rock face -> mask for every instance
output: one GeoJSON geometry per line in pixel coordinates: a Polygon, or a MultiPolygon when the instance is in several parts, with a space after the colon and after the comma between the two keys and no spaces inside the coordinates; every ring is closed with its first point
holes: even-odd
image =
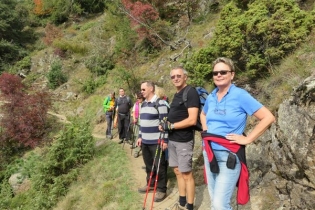
{"type": "MultiPolygon", "coordinates": [[[[311,76],[304,81],[294,92],[290,99],[283,102],[279,107],[276,118],[277,122],[273,124],[269,130],[252,145],[247,146],[247,159],[250,175],[251,201],[246,205],[239,208],[240,209],[315,209],[315,118],[315,76],[311,76]]],[[[234,206],[236,210],[235,202],[234,206]]]]}

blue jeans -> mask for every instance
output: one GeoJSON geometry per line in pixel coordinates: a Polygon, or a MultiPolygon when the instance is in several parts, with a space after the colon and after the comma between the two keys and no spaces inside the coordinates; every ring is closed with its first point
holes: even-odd
{"type": "Polygon", "coordinates": [[[107,123],[106,136],[112,138],[112,128],[113,116],[113,112],[106,112],[106,121],[107,123]]]}
{"type": "Polygon", "coordinates": [[[227,168],[226,163],[229,153],[228,151],[220,150],[213,150],[213,151],[218,163],[220,171],[219,173],[212,173],[210,170],[210,166],[207,154],[204,150],[203,152],[204,160],[209,193],[211,201],[211,210],[231,210],[230,201],[240,175],[241,165],[237,156],[236,159],[236,165],[234,169],[227,168]]]}

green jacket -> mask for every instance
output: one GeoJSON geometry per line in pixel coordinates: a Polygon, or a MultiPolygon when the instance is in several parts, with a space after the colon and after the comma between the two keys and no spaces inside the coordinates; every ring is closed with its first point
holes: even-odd
{"type": "MultiPolygon", "coordinates": [[[[107,110],[109,110],[111,106],[110,103],[112,100],[110,96],[106,97],[103,103],[103,109],[106,114],[107,110]]],[[[115,108],[115,97],[113,101],[113,105],[115,108]]],[[[114,112],[114,109],[113,110],[114,112]]]]}

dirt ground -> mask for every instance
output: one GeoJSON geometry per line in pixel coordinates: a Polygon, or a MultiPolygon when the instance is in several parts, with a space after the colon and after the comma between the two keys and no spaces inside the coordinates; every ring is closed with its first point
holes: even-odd
{"type": "MultiPolygon", "coordinates": [[[[210,209],[209,199],[209,195],[205,184],[203,184],[203,178],[202,167],[197,167],[194,170],[196,186],[195,203],[195,210],[206,210],[210,209]]],[[[133,175],[133,179],[136,183],[136,187],[141,187],[145,184],[146,176],[145,172],[142,168],[144,165],[141,153],[139,157],[135,158],[134,155],[134,150],[131,150],[129,144],[125,144],[124,147],[122,144],[122,149],[124,149],[128,155],[130,163],[130,169],[133,175]]],[[[169,180],[168,184],[167,197],[161,202],[153,202],[153,210],[175,210],[174,205],[177,201],[179,196],[176,182],[175,178],[169,180]]],[[[106,129],[106,123],[101,123],[96,126],[93,131],[93,137],[105,139],[104,133],[106,129]]],[[[201,146],[196,141],[195,149],[199,151],[194,153],[194,161],[195,165],[198,165],[198,161],[202,161],[200,155],[201,146]]],[[[146,209],[150,209],[151,207],[153,192],[150,192],[147,197],[146,204],[146,209]]],[[[118,142],[119,141],[116,128],[114,130],[114,138],[112,141],[118,142]]],[[[142,204],[144,203],[145,195],[144,193],[141,201],[138,201],[142,204]]],[[[97,144],[101,144],[101,141],[97,143],[97,144]]],[[[172,168],[167,169],[172,171],[172,168]]],[[[134,190],[137,191],[137,189],[134,190]]]]}

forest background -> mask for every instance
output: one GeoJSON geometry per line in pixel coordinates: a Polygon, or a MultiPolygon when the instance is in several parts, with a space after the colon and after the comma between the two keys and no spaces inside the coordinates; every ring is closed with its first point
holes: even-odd
{"type": "MultiPolygon", "coordinates": [[[[150,79],[166,89],[169,97],[175,92],[168,78],[171,67],[182,65],[189,71],[189,84],[207,87],[209,91],[213,88],[211,73],[211,62],[219,56],[231,57],[235,62],[237,71],[235,84],[246,89],[276,114],[279,104],[288,97],[296,86],[313,72],[314,61],[303,63],[304,55],[313,56],[314,46],[314,1],[308,0],[230,0],[189,0],[168,1],[154,0],[148,1],[116,0],[67,0],[1,0],[0,5],[0,88],[1,92],[0,147],[0,155],[1,209],[53,209],[67,194],[72,186],[84,180],[95,179],[103,171],[107,171],[103,178],[106,182],[101,184],[103,194],[99,198],[96,209],[110,209],[114,202],[120,204],[120,209],[138,209],[140,204],[133,202],[139,196],[129,188],[128,172],[116,169],[127,164],[125,155],[113,144],[109,143],[102,147],[95,148],[95,139],[92,135],[93,128],[101,119],[102,112],[101,107],[102,100],[111,91],[123,86],[131,96],[139,89],[141,81],[150,79]],[[23,187],[16,190],[7,182],[12,174],[18,174],[23,187]],[[60,122],[50,113],[63,113],[70,123],[60,122]],[[100,161],[111,164],[96,167],[100,161]],[[91,174],[92,169],[98,169],[91,174]]],[[[75,207],[83,204],[72,198],[68,203],[75,207]]],[[[91,192],[87,190],[82,196],[87,196],[91,192]]],[[[84,209],[82,205],[78,209],[84,209]]]]}

